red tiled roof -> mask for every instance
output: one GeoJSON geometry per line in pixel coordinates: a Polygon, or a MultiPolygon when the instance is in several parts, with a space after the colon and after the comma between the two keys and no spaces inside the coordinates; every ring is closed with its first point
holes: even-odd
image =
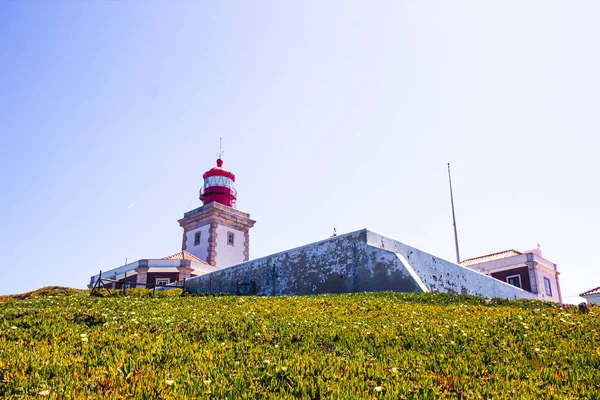
{"type": "Polygon", "coordinates": [[[196,257],[190,253],[184,250],[169,256],[162,258],[165,260],[174,260],[179,259],[188,260],[208,265],[206,262],[196,257]]]}
{"type": "Polygon", "coordinates": [[[580,294],[579,296],[586,296],[600,294],[600,286],[593,289],[592,289],[580,294]]]}
{"type": "Polygon", "coordinates": [[[493,261],[510,257],[523,254],[520,251],[512,250],[507,250],[478,257],[468,259],[461,261],[461,265],[465,266],[469,266],[482,263],[487,262],[493,261]]]}

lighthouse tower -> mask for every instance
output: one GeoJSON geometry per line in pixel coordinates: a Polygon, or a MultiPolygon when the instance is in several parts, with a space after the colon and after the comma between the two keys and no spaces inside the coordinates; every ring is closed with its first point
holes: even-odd
{"type": "Polygon", "coordinates": [[[187,251],[211,265],[223,268],[249,260],[249,230],[256,222],[250,218],[250,214],[239,211],[235,207],[237,192],[234,187],[235,175],[223,167],[223,160],[219,156],[216,166],[203,174],[204,184],[200,191],[200,199],[204,205],[184,214],[183,218],[178,221],[180,225],[184,230],[183,234],[182,249],[187,251]]]}

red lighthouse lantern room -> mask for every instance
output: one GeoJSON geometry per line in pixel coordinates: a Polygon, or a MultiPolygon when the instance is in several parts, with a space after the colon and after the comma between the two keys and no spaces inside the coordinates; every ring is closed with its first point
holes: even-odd
{"type": "Polygon", "coordinates": [[[223,159],[219,158],[217,160],[217,166],[211,169],[203,174],[204,184],[200,191],[200,199],[204,205],[208,204],[212,202],[216,202],[230,207],[234,207],[236,201],[237,193],[234,187],[235,175],[222,167],[223,163],[223,159]]]}

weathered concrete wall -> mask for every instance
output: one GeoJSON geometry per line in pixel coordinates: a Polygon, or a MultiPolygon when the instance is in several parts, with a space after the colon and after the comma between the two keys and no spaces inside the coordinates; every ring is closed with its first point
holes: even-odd
{"type": "Polygon", "coordinates": [[[485,297],[496,297],[512,299],[521,298],[537,298],[534,294],[520,289],[468,268],[439,258],[417,249],[367,230],[367,243],[372,246],[394,252],[403,255],[415,272],[430,291],[468,294],[485,297]]]}
{"type": "Polygon", "coordinates": [[[186,289],[191,292],[225,292],[264,295],[295,295],[373,291],[417,292],[430,290],[455,293],[465,293],[489,297],[518,298],[534,298],[534,295],[469,269],[432,256],[419,250],[366,230],[361,230],[233,266],[186,280],[186,289]]]}

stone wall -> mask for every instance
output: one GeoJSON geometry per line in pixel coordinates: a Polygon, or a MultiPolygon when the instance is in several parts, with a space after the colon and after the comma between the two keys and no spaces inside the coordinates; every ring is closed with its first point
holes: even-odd
{"type": "Polygon", "coordinates": [[[227,292],[239,294],[274,295],[302,295],[324,293],[337,293],[379,291],[416,292],[433,291],[470,294],[487,297],[518,298],[536,298],[532,294],[465,267],[443,260],[411,247],[367,230],[361,230],[247,262],[187,280],[185,286],[189,292],[227,292]]]}

